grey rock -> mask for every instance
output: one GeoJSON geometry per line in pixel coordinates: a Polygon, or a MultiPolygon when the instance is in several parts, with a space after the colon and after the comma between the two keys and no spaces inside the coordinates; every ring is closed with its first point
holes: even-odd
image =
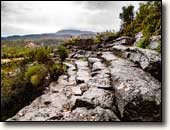
{"type": "Polygon", "coordinates": [[[75,62],[77,69],[78,69],[76,79],[77,84],[84,83],[88,81],[90,77],[88,65],[88,62],[87,61],[83,61],[79,60],[75,62]]]}
{"type": "Polygon", "coordinates": [[[143,35],[143,34],[144,33],[140,32],[135,35],[135,39],[134,46],[137,46],[137,44],[141,39],[142,41],[143,35]]]}
{"type": "Polygon", "coordinates": [[[79,86],[75,86],[77,87],[72,87],[72,92],[73,92],[75,96],[81,96],[82,94],[82,92],[79,86]]]}
{"type": "Polygon", "coordinates": [[[132,61],[138,65],[144,70],[150,73],[156,78],[160,81],[161,81],[161,57],[159,53],[155,51],[147,49],[143,49],[135,47],[118,46],[114,46],[112,49],[114,50],[112,52],[118,56],[124,58],[128,59],[132,61]]]}
{"type": "Polygon", "coordinates": [[[77,101],[78,103],[76,104],[80,104],[81,104],[81,106],[79,105],[80,106],[77,105],[77,107],[84,107],[88,107],[88,106],[93,108],[99,106],[103,108],[112,109],[110,110],[115,110],[114,101],[114,96],[112,92],[113,91],[103,90],[105,89],[100,89],[96,87],[89,87],[89,89],[85,92],[84,92],[83,96],[82,96],[78,98],[77,97],[77,101]],[[89,104],[90,105],[86,105],[85,104],[89,104]],[[82,104],[83,104],[85,105],[83,105],[82,104]]]}
{"type": "Polygon", "coordinates": [[[107,61],[111,61],[116,59],[117,57],[114,56],[112,52],[103,52],[101,57],[105,60],[107,61]]]}
{"type": "Polygon", "coordinates": [[[155,41],[151,41],[148,46],[150,49],[157,49],[159,47],[160,43],[161,42],[155,41]]]}
{"type": "Polygon", "coordinates": [[[101,62],[101,59],[97,58],[89,57],[88,60],[90,64],[92,64],[96,62],[101,62]]]}
{"type": "Polygon", "coordinates": [[[156,49],[160,46],[161,42],[161,36],[159,35],[157,36],[153,36],[150,38],[150,42],[148,46],[149,48],[154,50],[155,49],[156,49]]]}
{"type": "Polygon", "coordinates": [[[116,45],[132,45],[134,41],[134,39],[130,37],[127,36],[123,36],[118,38],[117,39],[112,41],[113,44],[116,45]]]}
{"type": "Polygon", "coordinates": [[[116,100],[119,112],[122,119],[122,120],[129,121],[156,121],[161,119],[161,114],[160,110],[161,104],[161,86],[160,82],[153,77],[148,73],[139,68],[133,67],[136,65],[135,64],[129,61],[123,59],[117,58],[117,60],[113,60],[111,63],[110,70],[111,71],[112,83],[114,87],[115,91],[116,100]]]}
{"type": "Polygon", "coordinates": [[[118,117],[110,110],[108,109],[104,109],[100,107],[96,107],[95,109],[90,109],[90,110],[84,107],[80,107],[82,108],[77,108],[74,110],[73,111],[70,115],[70,116],[65,119],[68,121],[120,121],[118,117]]]}
{"type": "Polygon", "coordinates": [[[88,81],[88,86],[96,87],[109,90],[112,90],[114,88],[111,86],[110,79],[108,78],[101,78],[97,76],[93,78],[88,81]]]}

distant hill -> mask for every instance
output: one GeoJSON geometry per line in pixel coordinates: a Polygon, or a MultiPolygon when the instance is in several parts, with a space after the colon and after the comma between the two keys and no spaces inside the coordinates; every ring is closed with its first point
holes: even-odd
{"type": "Polygon", "coordinates": [[[97,33],[90,31],[85,31],[70,29],[64,29],[66,30],[61,30],[55,33],[58,35],[68,35],[77,36],[86,34],[90,35],[94,35],[97,33]]]}
{"type": "Polygon", "coordinates": [[[90,31],[85,31],[70,29],[64,29],[66,30],[61,30],[55,33],[50,33],[36,34],[22,35],[24,36],[19,35],[15,35],[6,37],[1,37],[1,40],[29,40],[44,39],[61,39],[70,38],[74,36],[79,36],[84,35],[93,36],[97,33],[90,31]]]}

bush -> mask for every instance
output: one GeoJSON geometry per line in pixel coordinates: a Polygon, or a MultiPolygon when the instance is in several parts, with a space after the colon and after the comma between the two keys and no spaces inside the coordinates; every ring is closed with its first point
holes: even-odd
{"type": "Polygon", "coordinates": [[[50,54],[51,50],[48,48],[39,48],[34,51],[36,51],[35,54],[35,60],[39,61],[37,62],[40,63],[44,63],[48,60],[50,60],[50,54]]]}
{"type": "Polygon", "coordinates": [[[25,73],[25,78],[34,85],[36,85],[34,86],[40,85],[40,81],[43,81],[41,82],[42,84],[45,77],[47,75],[47,71],[48,72],[46,67],[42,64],[37,64],[35,65],[34,65],[28,68],[26,72],[25,73]]]}
{"type": "Polygon", "coordinates": [[[61,45],[59,47],[58,45],[58,50],[61,63],[66,59],[64,58],[67,58],[69,52],[67,48],[65,46],[61,45]]]}
{"type": "Polygon", "coordinates": [[[137,47],[142,48],[146,48],[149,43],[149,37],[144,37],[144,38],[140,40],[137,44],[137,47]]]}
{"type": "Polygon", "coordinates": [[[60,74],[61,75],[63,73],[63,69],[61,64],[57,63],[56,63],[52,65],[50,69],[50,73],[52,81],[53,80],[57,80],[60,74]]]}
{"type": "Polygon", "coordinates": [[[35,75],[31,76],[31,79],[30,80],[33,85],[33,86],[37,86],[40,85],[41,80],[40,79],[36,73],[35,75]]]}

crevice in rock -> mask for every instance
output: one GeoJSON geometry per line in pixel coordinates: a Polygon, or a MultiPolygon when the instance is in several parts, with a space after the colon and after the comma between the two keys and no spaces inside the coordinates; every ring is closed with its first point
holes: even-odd
{"type": "Polygon", "coordinates": [[[82,99],[76,99],[76,101],[74,105],[71,109],[71,111],[72,111],[77,108],[80,107],[84,107],[88,109],[94,109],[96,106],[93,104],[89,102],[81,100],[82,99]]]}
{"type": "MultiPolygon", "coordinates": [[[[113,104],[114,106],[112,110],[121,121],[121,116],[120,112],[118,108],[117,99],[116,101],[115,91],[114,82],[111,75],[110,70],[110,68],[109,70],[109,75],[110,83],[112,87],[111,91],[113,91],[114,98],[113,99],[113,104]],[[115,109],[114,110],[114,108],[115,108],[115,109]]],[[[100,56],[100,58],[101,58],[103,62],[106,66],[107,67],[109,68],[110,65],[111,64],[108,64],[108,62],[110,63],[112,61],[109,61],[106,60],[100,56]]]]}

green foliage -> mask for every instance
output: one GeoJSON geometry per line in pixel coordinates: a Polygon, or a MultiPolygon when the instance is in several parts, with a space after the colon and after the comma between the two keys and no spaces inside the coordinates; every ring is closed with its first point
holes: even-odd
{"type": "Polygon", "coordinates": [[[44,63],[50,59],[50,52],[51,52],[50,48],[39,48],[35,50],[35,60],[36,60],[40,63],[44,63]]]}
{"type": "Polygon", "coordinates": [[[125,7],[122,8],[122,13],[120,13],[120,18],[122,21],[120,32],[120,35],[134,36],[137,33],[141,31],[143,32],[144,36],[159,35],[161,34],[161,1],[148,1],[150,2],[140,3],[140,5],[139,9],[136,13],[136,17],[134,18],[133,10],[133,6],[129,6],[125,7]]]}
{"type": "Polygon", "coordinates": [[[152,1],[145,3],[141,3],[139,9],[139,11],[137,12],[134,26],[136,27],[137,26],[136,24],[140,25],[141,26],[141,30],[145,36],[150,35],[150,36],[153,35],[160,35],[161,33],[161,1],[153,1],[151,2],[152,1]]]}
{"type": "Polygon", "coordinates": [[[123,35],[132,36],[133,34],[133,29],[134,31],[132,23],[134,19],[134,13],[133,9],[134,11],[134,6],[130,5],[131,6],[124,7],[126,6],[122,7],[122,13],[119,14],[119,17],[122,21],[122,23],[120,31],[121,35],[123,35]]]}
{"type": "Polygon", "coordinates": [[[137,44],[137,47],[142,48],[146,48],[149,43],[149,37],[144,37],[144,38],[140,40],[137,44]]]}
{"type": "Polygon", "coordinates": [[[59,46],[58,47],[58,51],[60,59],[61,63],[62,62],[66,59],[64,58],[67,58],[69,52],[67,48],[65,46],[61,45],[59,46]]]}
{"type": "Polygon", "coordinates": [[[64,43],[63,42],[63,46],[74,46],[72,45],[76,46],[78,42],[79,38],[74,38],[72,39],[71,39],[67,41],[64,43]]]}
{"type": "Polygon", "coordinates": [[[1,52],[1,58],[5,58],[3,59],[10,58],[15,58],[24,57],[24,55],[25,55],[31,51],[32,50],[27,48],[21,47],[2,47],[1,52]]]}
{"type": "Polygon", "coordinates": [[[64,66],[60,65],[62,64],[57,63],[53,64],[50,68],[50,72],[51,78],[53,80],[57,80],[60,74],[61,75],[63,72],[63,68],[62,67],[64,66]]]}
{"type": "Polygon", "coordinates": [[[39,76],[40,80],[43,80],[47,74],[47,67],[46,69],[45,65],[41,64],[36,64],[32,66],[31,66],[26,70],[25,74],[25,78],[29,81],[30,81],[31,77],[32,76],[37,74],[39,76]]]}
{"type": "Polygon", "coordinates": [[[95,39],[95,43],[98,44],[102,44],[104,41],[105,38],[105,42],[113,40],[119,37],[119,33],[117,33],[113,30],[114,31],[108,31],[100,33],[97,34],[95,39]],[[107,37],[107,41],[106,39],[107,37]]]}
{"type": "Polygon", "coordinates": [[[159,41],[159,45],[157,49],[155,50],[160,53],[161,53],[161,41],[159,41]]]}
{"type": "Polygon", "coordinates": [[[135,6],[131,5],[127,7],[123,6],[125,7],[122,7],[122,14],[121,12],[119,16],[120,18],[123,22],[124,23],[128,23],[128,24],[132,22],[134,18],[134,12],[133,14],[134,7],[135,6]]]}
{"type": "Polygon", "coordinates": [[[40,77],[36,74],[30,77],[32,78],[30,80],[33,85],[33,86],[37,86],[40,85],[41,81],[40,77]]]}

